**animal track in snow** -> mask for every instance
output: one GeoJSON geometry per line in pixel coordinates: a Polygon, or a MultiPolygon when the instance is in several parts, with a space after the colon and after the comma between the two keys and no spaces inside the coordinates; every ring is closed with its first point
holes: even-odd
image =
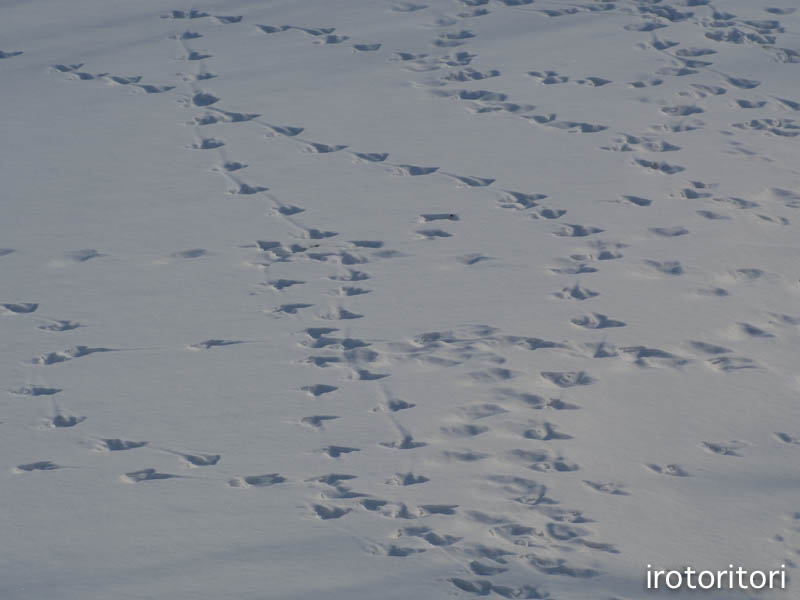
{"type": "Polygon", "coordinates": [[[337,308],[332,308],[326,312],[320,315],[319,314],[319,318],[327,320],[339,320],[358,319],[363,317],[363,315],[357,314],[343,308],[339,307],[337,308]]]}
{"type": "Polygon", "coordinates": [[[315,415],[307,417],[303,417],[300,421],[301,424],[320,430],[324,429],[324,423],[327,421],[334,420],[339,418],[338,416],[328,415],[315,415]]]}
{"type": "Polygon", "coordinates": [[[736,357],[724,356],[708,359],[708,364],[720,371],[725,372],[731,372],[743,369],[756,369],[760,367],[751,359],[743,357],[736,357]]]}
{"type": "Polygon", "coordinates": [[[406,486],[422,484],[431,480],[423,475],[415,475],[411,472],[406,473],[397,473],[391,478],[385,482],[387,485],[402,486],[406,486]]]}
{"type": "Polygon", "coordinates": [[[340,275],[332,275],[328,278],[334,281],[364,281],[369,279],[369,275],[361,271],[357,271],[353,269],[348,269],[346,274],[340,275]]]}
{"type": "Polygon", "coordinates": [[[209,93],[205,92],[197,92],[192,96],[191,101],[194,106],[199,107],[205,107],[210,106],[214,104],[219,101],[219,98],[209,93]]]}
{"type": "Polygon", "coordinates": [[[733,86],[742,89],[752,89],[759,86],[761,83],[760,81],[743,78],[738,78],[726,76],[725,77],[728,83],[733,86]]]}
{"type": "Polygon", "coordinates": [[[389,399],[383,404],[372,410],[378,412],[395,412],[412,408],[414,408],[416,405],[405,401],[401,399],[389,399]]]}
{"type": "Polygon", "coordinates": [[[614,483],[603,483],[584,480],[586,485],[599,492],[614,495],[629,495],[624,490],[622,485],[614,483]]]}
{"type": "Polygon", "coordinates": [[[663,84],[663,79],[650,77],[645,79],[632,82],[628,84],[632,87],[639,89],[647,87],[653,87],[658,86],[663,84]]]}
{"type": "Polygon", "coordinates": [[[18,473],[24,472],[45,471],[57,470],[63,467],[50,461],[39,461],[37,462],[17,465],[17,466],[14,470],[18,473]]]}
{"type": "Polygon", "coordinates": [[[697,98],[703,98],[721,95],[727,93],[727,89],[723,87],[719,86],[700,84],[691,84],[689,92],[679,92],[680,95],[696,97],[697,98]]]}
{"type": "Polygon", "coordinates": [[[460,90],[435,90],[430,93],[435,96],[450,97],[459,100],[487,102],[503,102],[507,100],[507,95],[502,93],[494,92],[487,90],[469,90],[464,89],[460,90]]]}
{"type": "Polygon", "coordinates": [[[302,387],[301,390],[305,391],[312,396],[317,397],[334,391],[338,389],[337,387],[329,385],[323,384],[314,384],[316,385],[306,386],[302,387]]]}
{"type": "Polygon", "coordinates": [[[391,169],[392,174],[400,176],[419,176],[432,174],[438,171],[438,167],[423,167],[411,165],[393,165],[391,169]]]}
{"type": "Polygon", "coordinates": [[[187,11],[179,10],[171,10],[168,14],[160,16],[163,19],[191,19],[209,17],[209,14],[199,10],[193,9],[187,11]]]}
{"type": "Polygon", "coordinates": [[[684,273],[684,269],[680,262],[676,261],[665,261],[645,260],[644,263],[651,267],[654,270],[660,273],[668,275],[680,275],[684,273]]]}
{"type": "MultiPolygon", "coordinates": [[[[184,40],[195,39],[203,37],[200,33],[187,30],[180,33],[174,33],[169,36],[169,39],[178,40],[184,40]]],[[[53,68],[57,68],[57,66],[53,68]]]]}
{"type": "Polygon", "coordinates": [[[476,420],[491,417],[499,414],[503,414],[509,412],[504,408],[498,404],[488,403],[480,403],[466,406],[456,409],[456,412],[465,418],[476,420]]]}
{"type": "Polygon", "coordinates": [[[445,238],[452,237],[452,234],[440,229],[423,229],[416,232],[419,238],[424,239],[431,240],[439,238],[445,238]]]}
{"type": "Polygon", "coordinates": [[[651,470],[657,473],[665,475],[677,476],[684,477],[689,476],[689,473],[680,466],[675,464],[669,464],[664,466],[655,464],[646,464],[645,466],[651,470]]]}
{"type": "Polygon", "coordinates": [[[741,123],[734,123],[733,127],[745,130],[761,131],[770,134],[782,137],[794,137],[800,134],[800,123],[790,119],[754,119],[750,121],[741,123]]]}
{"type": "Polygon", "coordinates": [[[275,27],[277,26],[261,25],[256,25],[254,26],[264,33],[269,34],[280,32],[288,30],[291,27],[286,25],[275,27]]]}
{"type": "Polygon", "coordinates": [[[665,24],[653,21],[640,21],[640,22],[629,24],[624,26],[624,29],[628,31],[645,32],[650,32],[662,28],[667,27],[667,25],[665,24]]]}
{"type": "Polygon", "coordinates": [[[358,448],[339,446],[327,446],[319,451],[332,458],[338,458],[344,455],[360,451],[360,449],[358,448]]]}
{"type": "Polygon", "coordinates": [[[67,73],[76,71],[85,65],[83,63],[78,63],[74,64],[70,64],[66,65],[64,64],[52,65],[49,70],[53,72],[67,73]]]}
{"type": "Polygon", "coordinates": [[[282,136],[287,137],[293,137],[303,132],[304,128],[300,127],[288,126],[280,126],[276,125],[264,124],[270,131],[269,133],[265,134],[268,137],[282,136]]]}
{"type": "Polygon", "coordinates": [[[573,371],[564,372],[554,371],[545,371],[540,373],[543,378],[561,388],[566,388],[578,385],[588,385],[594,382],[594,379],[586,373],[582,371],[577,372],[573,371]]]}
{"type": "Polygon", "coordinates": [[[218,148],[224,146],[225,142],[221,140],[214,138],[204,138],[194,143],[191,147],[195,149],[201,150],[205,150],[218,148]]]}
{"type": "Polygon", "coordinates": [[[82,249],[80,250],[73,251],[65,253],[65,257],[75,262],[85,262],[92,259],[101,257],[106,256],[94,249],[82,249]]]}
{"type": "Polygon", "coordinates": [[[486,178],[467,176],[461,176],[443,172],[441,173],[457,180],[462,187],[486,187],[492,184],[496,180],[491,178],[486,178]]]}
{"type": "Polygon", "coordinates": [[[35,396],[53,395],[63,391],[59,388],[33,385],[27,385],[11,391],[11,394],[37,397],[35,396]]]}
{"type": "Polygon", "coordinates": [[[575,121],[568,121],[558,120],[555,113],[551,113],[547,115],[533,115],[529,117],[530,121],[535,124],[563,130],[572,133],[594,133],[606,130],[607,126],[575,121]]]}
{"type": "Polygon", "coordinates": [[[798,102],[782,98],[774,97],[774,98],[782,108],[789,110],[796,111],[800,111],[800,102],[798,102]]]}
{"type": "Polygon", "coordinates": [[[142,470],[130,472],[121,477],[122,481],[129,483],[140,483],[150,481],[163,480],[177,478],[180,476],[171,474],[157,472],[154,468],[148,468],[142,470]]]}
{"type": "Polygon", "coordinates": [[[213,56],[210,54],[205,54],[198,51],[190,50],[184,55],[183,59],[189,61],[199,61],[207,59],[213,56]]]}
{"type": "Polygon", "coordinates": [[[561,226],[563,227],[553,234],[560,237],[584,237],[603,232],[603,230],[599,228],[591,226],[586,226],[574,224],[568,224],[561,226]]]}
{"type": "Polygon", "coordinates": [[[39,305],[36,303],[10,303],[8,304],[0,304],[0,314],[6,313],[9,314],[28,314],[36,311],[39,305]]]}
{"type": "Polygon", "coordinates": [[[743,444],[735,441],[720,443],[704,441],[701,445],[710,452],[718,455],[739,457],[742,455],[737,451],[742,448],[743,444]]]}
{"type": "Polygon", "coordinates": [[[642,150],[652,152],[666,152],[679,150],[681,148],[664,140],[658,140],[651,137],[643,136],[635,136],[624,134],[621,138],[616,138],[614,144],[602,147],[602,149],[623,152],[638,150],[642,150]]]}
{"type": "Polygon", "coordinates": [[[132,441],[122,440],[118,438],[111,438],[98,440],[94,448],[99,451],[121,451],[139,448],[146,446],[149,443],[145,441],[132,441]]]}
{"type": "Polygon", "coordinates": [[[32,360],[33,364],[45,365],[49,365],[70,360],[76,358],[84,357],[94,353],[111,352],[115,349],[100,347],[91,348],[86,346],[76,346],[63,351],[51,352],[37,357],[32,360]]]}
{"type": "Polygon", "coordinates": [[[300,152],[315,154],[323,154],[337,152],[348,147],[345,145],[329,145],[320,143],[303,141],[306,147],[300,152]]]}
{"type": "Polygon", "coordinates": [[[317,367],[324,368],[331,364],[338,364],[342,363],[342,359],[337,356],[310,356],[301,361],[308,364],[312,364],[317,367]]]}
{"type": "Polygon", "coordinates": [[[81,423],[87,419],[83,416],[66,415],[61,413],[57,413],[52,418],[48,419],[47,424],[50,428],[71,428],[81,423]]]}
{"type": "Polygon", "coordinates": [[[663,161],[660,162],[656,161],[651,161],[644,159],[634,159],[633,164],[637,165],[650,172],[657,172],[665,174],[674,174],[685,170],[685,168],[677,165],[672,165],[663,161]]]}
{"type": "Polygon", "coordinates": [[[272,280],[268,281],[268,285],[273,288],[277,290],[282,290],[291,286],[305,284],[305,281],[297,280],[281,279],[276,280],[272,280]]]}
{"type": "Polygon", "coordinates": [[[613,81],[598,77],[591,76],[583,79],[576,80],[575,83],[592,87],[601,87],[611,83],[613,81]]]}
{"type": "Polygon", "coordinates": [[[677,226],[673,227],[652,227],[648,230],[659,236],[664,237],[676,237],[685,235],[689,233],[689,230],[683,227],[677,226]]]}
{"type": "Polygon", "coordinates": [[[441,76],[441,80],[446,81],[456,81],[460,82],[473,81],[477,81],[499,76],[501,75],[500,71],[496,69],[492,69],[481,71],[469,67],[467,68],[441,76]]]}
{"type": "Polygon", "coordinates": [[[649,206],[652,204],[652,200],[638,196],[627,195],[623,195],[622,198],[628,203],[632,204],[636,206],[643,207],[649,206]]]}
{"type": "Polygon", "coordinates": [[[229,480],[228,483],[231,487],[241,488],[262,487],[267,487],[285,482],[287,479],[276,473],[269,473],[271,474],[244,476],[238,476],[229,480]]]}
{"type": "Polygon", "coordinates": [[[336,29],[332,27],[311,28],[307,28],[295,26],[284,26],[288,29],[294,29],[302,32],[313,37],[321,36],[333,33],[336,29]]]}
{"type": "Polygon", "coordinates": [[[734,101],[736,106],[740,108],[747,109],[753,109],[762,108],[766,105],[767,101],[754,101],[743,99],[735,99],[734,101]]]}
{"type": "Polygon", "coordinates": [[[388,157],[390,153],[363,153],[353,152],[353,154],[356,158],[355,162],[373,163],[385,161],[388,157]]]}
{"type": "Polygon", "coordinates": [[[352,509],[348,508],[344,509],[339,507],[316,504],[312,506],[313,513],[319,518],[324,520],[337,519],[349,513],[352,509]]]}
{"type": "Polygon", "coordinates": [[[572,439],[572,436],[558,432],[555,424],[548,422],[528,422],[524,424],[524,429],[521,433],[524,438],[544,441],[557,440],[572,439]]]}
{"type": "Polygon", "coordinates": [[[213,111],[213,113],[206,113],[204,116],[195,118],[195,122],[199,125],[208,125],[220,122],[225,123],[239,123],[252,121],[262,115],[255,113],[247,113],[227,111],[215,107],[211,107],[207,110],[213,111]]]}
{"type": "Polygon", "coordinates": [[[442,458],[447,462],[455,461],[456,462],[468,462],[468,463],[481,461],[489,457],[489,454],[467,450],[460,451],[458,450],[443,450],[441,454],[442,458]]]}
{"type": "Polygon", "coordinates": [[[379,445],[387,448],[405,450],[413,449],[425,446],[427,445],[424,443],[415,441],[412,435],[401,428],[401,437],[397,440],[389,442],[381,442],[379,445]]]}
{"type": "Polygon", "coordinates": [[[581,327],[589,329],[600,329],[626,326],[625,322],[608,318],[607,316],[599,313],[593,313],[583,317],[570,320],[572,323],[581,327]]]}
{"type": "Polygon", "coordinates": [[[723,354],[731,352],[731,350],[727,348],[713,344],[697,341],[689,341],[690,345],[695,349],[705,354],[716,355],[723,354]]]}
{"type": "Polygon", "coordinates": [[[344,286],[339,288],[337,294],[341,296],[353,296],[366,294],[371,292],[371,290],[352,286],[344,286]]]}
{"type": "Polygon", "coordinates": [[[489,431],[489,428],[485,426],[469,424],[462,425],[453,425],[440,427],[439,431],[444,436],[450,438],[468,438],[476,436],[489,431]]]}
{"type": "Polygon", "coordinates": [[[418,11],[427,8],[427,5],[410,3],[408,2],[402,2],[400,3],[392,4],[389,9],[394,12],[403,13],[409,13],[418,11]]]}
{"type": "Polygon", "coordinates": [[[511,191],[507,191],[502,198],[497,201],[504,208],[510,208],[518,210],[526,210],[540,205],[538,201],[546,198],[547,196],[543,194],[531,194],[511,191]]]}
{"type": "Polygon", "coordinates": [[[355,44],[352,49],[356,52],[367,52],[376,51],[381,48],[382,44],[378,43],[371,43],[367,44],[355,44]]]}
{"type": "Polygon", "coordinates": [[[507,369],[496,367],[495,367],[469,373],[469,377],[474,381],[481,383],[489,383],[507,380],[515,377],[518,373],[512,371],[507,369]]]}
{"type": "Polygon", "coordinates": [[[784,443],[798,445],[800,445],[800,437],[793,436],[789,434],[781,432],[776,432],[775,435],[777,439],[784,443]]]}
{"type": "Polygon", "coordinates": [[[560,298],[565,299],[586,300],[599,295],[599,293],[587,288],[581,287],[578,283],[572,287],[565,287],[560,292],[556,292],[554,295],[560,298]]]}
{"type": "Polygon", "coordinates": [[[291,303],[281,305],[272,311],[274,313],[297,314],[299,310],[306,308],[312,307],[312,304],[302,303],[291,303]]]}
{"type": "Polygon", "coordinates": [[[718,42],[725,42],[735,44],[743,44],[747,43],[761,45],[774,45],[776,40],[775,36],[769,35],[763,35],[753,32],[745,32],[735,27],[724,31],[705,32],[705,37],[710,40],[718,42]]]}
{"type": "Polygon", "coordinates": [[[688,360],[669,352],[655,348],[650,348],[643,346],[629,346],[620,348],[622,355],[633,361],[633,363],[640,367],[669,366],[675,368],[688,364],[688,360]]]}
{"type": "Polygon", "coordinates": [[[216,465],[221,459],[221,455],[217,454],[186,454],[177,452],[173,452],[179,455],[185,466],[190,467],[200,467],[216,465]]]}

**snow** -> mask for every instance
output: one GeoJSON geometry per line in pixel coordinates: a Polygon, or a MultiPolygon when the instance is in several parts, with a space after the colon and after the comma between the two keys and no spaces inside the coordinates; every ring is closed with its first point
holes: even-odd
{"type": "MultiPolygon", "coordinates": [[[[200,2],[5,2],[0,21],[0,73],[4,142],[0,155],[0,382],[0,597],[7,599],[428,599],[473,597],[635,600],[655,593],[644,589],[645,567],[704,569],[796,570],[800,544],[796,466],[800,444],[798,167],[800,14],[790,3],[731,0],[720,6],[687,0],[592,2],[487,0],[200,2]]],[[[789,597],[782,589],[758,597],[789,597]]]]}

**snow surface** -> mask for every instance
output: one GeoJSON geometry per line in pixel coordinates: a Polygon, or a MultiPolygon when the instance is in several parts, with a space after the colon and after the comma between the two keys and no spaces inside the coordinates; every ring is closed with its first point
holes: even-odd
{"type": "MultiPolygon", "coordinates": [[[[776,569],[786,563],[790,580],[800,560],[800,370],[800,160],[800,11],[793,0],[624,0],[603,2],[554,0],[235,0],[174,4],[152,0],[8,0],[0,4],[0,209],[0,382],[0,599],[166,599],[170,600],[532,598],[556,600],[644,599],[645,567],[776,569]]],[[[756,597],[790,598],[791,590],[756,597]]]]}

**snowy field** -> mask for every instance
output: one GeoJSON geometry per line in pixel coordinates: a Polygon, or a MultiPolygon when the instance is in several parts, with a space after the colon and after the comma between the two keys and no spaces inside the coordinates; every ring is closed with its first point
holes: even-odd
{"type": "Polygon", "coordinates": [[[645,567],[786,569],[789,580],[800,577],[800,10],[795,0],[197,0],[5,0],[0,3],[0,591],[1,600],[433,600],[476,597],[560,600],[639,600],[648,598],[796,598],[792,589],[757,592],[646,591],[645,567]]]}

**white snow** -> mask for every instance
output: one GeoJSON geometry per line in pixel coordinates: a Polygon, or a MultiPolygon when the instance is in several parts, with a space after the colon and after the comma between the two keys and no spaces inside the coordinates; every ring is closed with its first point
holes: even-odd
{"type": "MultiPolygon", "coordinates": [[[[532,598],[556,600],[637,600],[657,593],[644,590],[646,567],[787,569],[790,581],[800,560],[800,369],[800,37],[800,9],[788,0],[625,0],[203,1],[194,3],[27,0],[0,5],[0,331],[0,599],[13,600],[116,598],[169,600],[532,598]]],[[[758,594],[759,598],[790,598],[790,589],[758,594]]]]}

